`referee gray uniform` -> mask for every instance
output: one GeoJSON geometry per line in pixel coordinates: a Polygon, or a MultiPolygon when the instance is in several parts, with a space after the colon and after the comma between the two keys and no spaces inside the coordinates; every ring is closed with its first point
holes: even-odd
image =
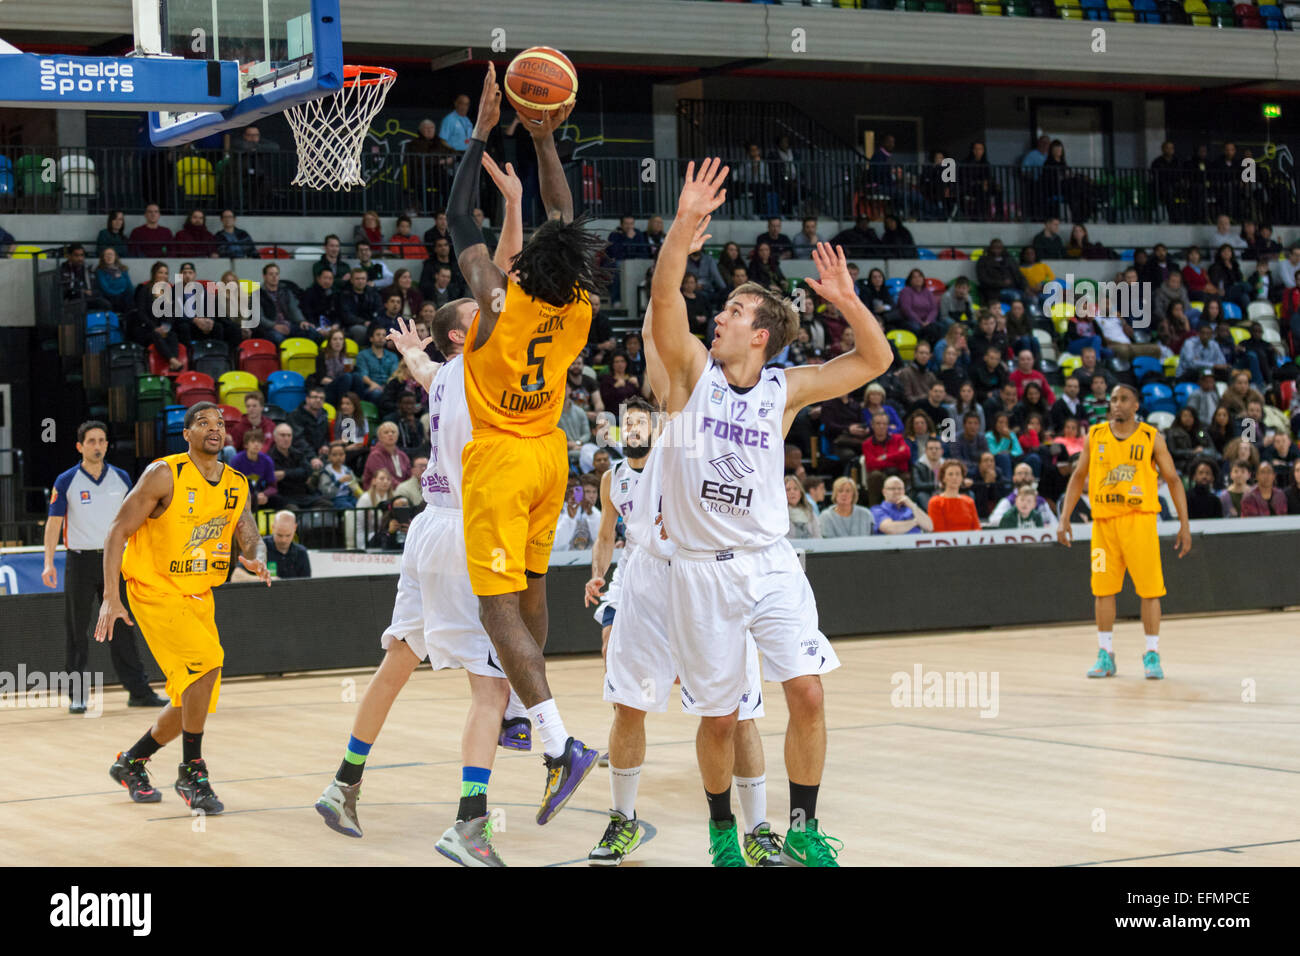
{"type": "MultiPolygon", "coordinates": [[[[86,471],[81,463],[59,475],[54,484],[48,515],[63,517],[63,534],[66,553],[64,589],[67,649],[66,668],[69,673],[85,672],[88,658],[89,635],[103,592],[103,547],[110,527],[131,488],[131,480],[124,470],[104,462],[98,481],[86,471]]],[[[152,706],[155,698],[139,656],[135,628],[117,620],[109,645],[112,662],[117,675],[130,695],[129,704],[152,706]]]]}

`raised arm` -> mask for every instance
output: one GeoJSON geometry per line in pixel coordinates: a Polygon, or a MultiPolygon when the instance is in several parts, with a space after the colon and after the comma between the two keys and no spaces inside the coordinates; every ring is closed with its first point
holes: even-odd
{"type": "Polygon", "coordinates": [[[485,153],[482,158],[482,163],[503,196],[505,203],[504,220],[492,262],[504,273],[509,273],[514,257],[521,251],[523,243],[522,204],[523,187],[511,163],[507,163],[503,171],[490,156],[485,153]]]}
{"type": "Polygon", "coordinates": [[[566,223],[574,220],[574,206],[572,197],[554,141],[554,134],[567,120],[575,104],[546,112],[540,124],[525,123],[533,140],[538,162],[540,194],[549,219],[559,218],[566,223]]]}
{"type": "Polygon", "coordinates": [[[654,345],[668,373],[668,392],[665,398],[665,410],[673,413],[683,407],[707,362],[708,350],[691,332],[685,302],[680,290],[690,249],[702,222],[725,201],[726,192],[722,185],[729,171],[716,157],[704,161],[697,174],[693,161],[688,166],[675,218],[659,252],[651,287],[651,305],[655,318],[651,331],[654,345]]]}
{"type": "Polygon", "coordinates": [[[504,304],[505,274],[493,262],[488,253],[481,231],[474,220],[473,213],[479,194],[479,180],[486,139],[499,120],[501,92],[495,77],[495,66],[490,63],[484,80],[477,119],[469,145],[454,177],[447,205],[448,226],[461,271],[480,310],[478,345],[485,343],[499,315],[499,308],[504,304]]]}
{"type": "Polygon", "coordinates": [[[110,528],[105,542],[103,563],[104,583],[103,599],[94,634],[97,643],[111,638],[115,623],[119,618],[129,625],[133,624],[120,598],[120,579],[124,548],[128,539],[150,516],[162,513],[171,498],[173,483],[169,465],[162,461],[155,461],[146,470],[141,479],[127,495],[110,528]]]}
{"type": "Polygon", "coordinates": [[[246,500],[245,507],[235,527],[235,536],[240,548],[239,561],[247,571],[271,587],[272,580],[266,564],[267,552],[265,542],[258,532],[257,525],[252,510],[252,494],[246,500]]]}
{"type": "Polygon", "coordinates": [[[856,294],[843,249],[822,241],[813,249],[813,259],[818,268],[819,279],[807,278],[807,284],[820,296],[836,306],[855,333],[855,348],[821,365],[800,366],[787,371],[788,394],[785,412],[785,429],[788,430],[796,413],[804,407],[852,392],[884,373],[892,362],[892,351],[880,323],[856,294]]]}
{"type": "Polygon", "coordinates": [[[409,322],[403,317],[398,317],[398,327],[388,332],[388,339],[405,360],[409,371],[414,379],[428,392],[432,391],[432,382],[442,363],[434,362],[424,349],[432,342],[432,338],[421,338],[416,330],[414,321],[409,322]]]}
{"type": "Polygon", "coordinates": [[[585,586],[584,607],[599,603],[601,590],[606,584],[605,575],[613,556],[617,515],[617,511],[610,496],[612,469],[608,469],[601,477],[600,492],[600,507],[601,519],[598,532],[592,550],[592,575],[585,586]]]}
{"type": "Polygon", "coordinates": [[[1085,439],[1085,443],[1068,483],[1060,516],[1060,523],[1057,536],[1059,542],[1067,547],[1071,546],[1072,538],[1071,517],[1087,482],[1087,463],[1091,461],[1091,438],[1090,433],[1085,439]]]}
{"type": "Polygon", "coordinates": [[[1170,454],[1164,436],[1157,432],[1153,449],[1153,462],[1168,486],[1175,505],[1180,525],[1176,540],[1176,547],[1180,558],[1190,551],[1191,545],[1188,504],[1185,490],[1181,478],[1170,454]]]}
{"type": "MultiPolygon", "coordinates": [[[[653,304],[647,306],[643,321],[642,338],[646,359],[646,377],[655,401],[665,408],[668,400],[669,380],[668,371],[658,353],[653,336],[653,304]]],[[[701,250],[711,235],[706,232],[712,216],[705,216],[698,226],[688,254],[701,250]]]]}

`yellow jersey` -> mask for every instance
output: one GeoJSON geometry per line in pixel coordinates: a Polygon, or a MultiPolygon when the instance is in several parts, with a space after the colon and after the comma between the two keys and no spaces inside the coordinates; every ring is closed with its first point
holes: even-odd
{"type": "Polygon", "coordinates": [[[1153,460],[1157,431],[1150,424],[1138,423],[1134,432],[1123,440],[1116,438],[1108,421],[1092,426],[1089,431],[1089,499],[1092,516],[1095,520],[1142,512],[1159,513],[1160,507],[1157,491],[1158,474],[1153,460]]]}
{"type": "Polygon", "coordinates": [[[232,558],[233,531],[249,497],[248,478],[226,464],[216,482],[210,482],[202,474],[186,452],[158,459],[167,463],[172,475],[173,491],[170,503],[160,516],[148,519],[128,540],[123,557],[122,572],[127,579],[179,595],[202,594],[226,581],[232,558]]]}
{"type": "Polygon", "coordinates": [[[568,369],[587,343],[592,319],[590,299],[584,291],[577,300],[561,308],[529,297],[513,280],[508,280],[504,305],[491,336],[482,348],[474,349],[480,315],[476,315],[469,330],[464,351],[465,394],[474,430],[492,428],[522,437],[540,437],[555,430],[562,410],[568,369]]]}

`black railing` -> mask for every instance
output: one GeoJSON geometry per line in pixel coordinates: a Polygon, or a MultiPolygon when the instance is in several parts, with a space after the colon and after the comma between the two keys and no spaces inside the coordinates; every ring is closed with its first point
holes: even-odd
{"type": "MultiPolygon", "coordinates": [[[[732,156],[727,200],[715,218],[748,218],[818,216],[843,220],[892,213],[904,220],[1036,221],[1051,213],[1071,222],[1148,223],[1204,223],[1222,213],[1282,225],[1300,223],[1296,184],[1291,172],[1259,159],[1249,182],[1240,169],[1155,171],[1148,168],[1055,167],[1035,168],[958,163],[874,165],[858,159],[748,163],[732,156]]],[[[388,218],[404,211],[427,216],[444,205],[456,167],[447,157],[381,152],[366,153],[363,163],[367,185],[348,192],[319,191],[292,186],[298,161],[294,152],[236,152],[121,148],[49,149],[6,147],[0,150],[0,213],[71,212],[102,214],[117,207],[137,218],[149,201],[161,204],[170,228],[193,207],[213,213],[227,206],[242,215],[358,215],[369,208],[388,218]]],[[[577,209],[598,217],[672,215],[688,159],[637,157],[581,157],[564,165],[577,209]]],[[[495,222],[497,196],[487,176],[479,203],[495,222]]],[[[541,206],[528,186],[533,206],[524,212],[527,226],[540,222],[541,206]]]]}

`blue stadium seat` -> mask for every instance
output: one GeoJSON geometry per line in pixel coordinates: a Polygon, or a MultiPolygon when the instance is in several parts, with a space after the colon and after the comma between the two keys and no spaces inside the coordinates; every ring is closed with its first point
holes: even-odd
{"type": "Polygon", "coordinates": [[[916,251],[917,253],[917,258],[923,260],[937,260],[937,254],[933,251],[927,248],[922,247],[918,247],[916,251]]]}
{"type": "Polygon", "coordinates": [[[102,353],[112,344],[118,344],[123,341],[119,316],[115,312],[97,311],[86,314],[85,347],[87,353],[102,353]]]}
{"type": "MultiPolygon", "coordinates": [[[[1163,378],[1164,374],[1163,364],[1160,359],[1148,356],[1139,356],[1132,359],[1131,364],[1131,369],[1137,381],[1141,383],[1147,375],[1153,374],[1163,378]]],[[[1168,391],[1167,386],[1163,386],[1168,391]]]]}
{"type": "Polygon", "coordinates": [[[890,277],[885,280],[885,286],[895,298],[897,297],[907,283],[904,277],[890,277]]]}
{"type": "Polygon", "coordinates": [[[1239,321],[1244,317],[1240,306],[1233,302],[1223,301],[1221,304],[1224,317],[1233,321],[1239,321]]]}
{"type": "Polygon", "coordinates": [[[1184,382],[1178,384],[1174,390],[1175,397],[1180,408],[1186,405],[1192,395],[1199,390],[1199,385],[1194,382],[1184,382]]]}
{"type": "Polygon", "coordinates": [[[294,410],[302,404],[306,394],[305,379],[300,373],[286,370],[269,373],[266,384],[268,403],[276,405],[288,410],[294,410]]]}
{"type": "Polygon", "coordinates": [[[183,436],[184,420],[187,410],[184,405],[167,405],[159,414],[157,420],[158,439],[164,450],[164,454],[179,454],[188,450],[188,446],[183,436]]]}
{"type": "Polygon", "coordinates": [[[1084,19],[1095,21],[1107,21],[1112,19],[1106,4],[1106,0],[1079,0],[1084,13],[1084,19]]]}
{"type": "Polygon", "coordinates": [[[1173,391],[1166,385],[1159,383],[1150,383],[1142,387],[1142,393],[1143,399],[1142,406],[1146,414],[1163,411],[1176,414],[1179,408],[1173,397],[1173,391]]]}
{"type": "Polygon", "coordinates": [[[1161,20],[1155,0],[1133,0],[1132,6],[1139,23],[1150,23],[1159,24],[1161,20]]]}

